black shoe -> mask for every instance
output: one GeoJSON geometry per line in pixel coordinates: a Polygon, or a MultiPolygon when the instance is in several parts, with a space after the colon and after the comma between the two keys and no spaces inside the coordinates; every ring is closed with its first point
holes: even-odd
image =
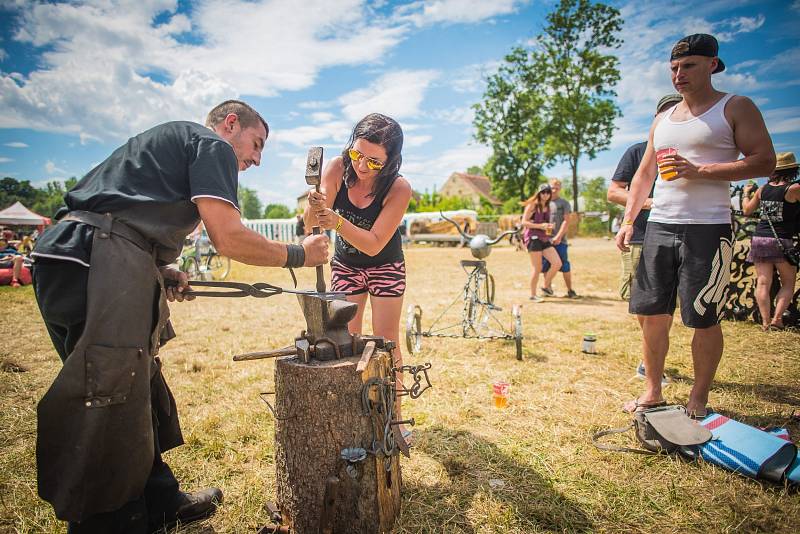
{"type": "Polygon", "coordinates": [[[540,289],[544,295],[544,296],[548,297],[552,297],[554,296],[554,292],[551,288],[541,287],[540,289]]]}
{"type": "Polygon", "coordinates": [[[570,289],[566,295],[567,298],[574,299],[579,299],[580,297],[574,290],[570,289]]]}
{"type": "Polygon", "coordinates": [[[223,501],[223,494],[221,490],[217,488],[209,488],[193,493],[180,492],[177,498],[177,508],[173,519],[150,531],[154,533],[163,533],[169,531],[178,525],[183,525],[208,518],[216,512],[218,507],[223,501]]]}
{"type": "Polygon", "coordinates": [[[176,520],[182,524],[188,523],[209,517],[215,513],[218,507],[223,501],[223,494],[220,489],[211,487],[194,493],[181,493],[178,507],[176,511],[176,520]]]}

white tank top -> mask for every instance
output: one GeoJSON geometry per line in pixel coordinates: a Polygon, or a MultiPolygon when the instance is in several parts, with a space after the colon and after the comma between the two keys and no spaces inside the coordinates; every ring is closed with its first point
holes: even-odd
{"type": "MultiPolygon", "coordinates": [[[[675,148],[680,155],[696,165],[736,161],[741,151],[735,145],[733,130],[724,115],[725,105],[735,95],[727,94],[700,116],[681,122],[675,122],[671,118],[676,106],[672,108],[662,117],[654,132],[654,148],[656,152],[664,148],[675,148]]],[[[649,221],[676,224],[729,224],[731,220],[731,208],[729,191],[730,181],[677,179],[666,181],[657,176],[649,221]]]]}

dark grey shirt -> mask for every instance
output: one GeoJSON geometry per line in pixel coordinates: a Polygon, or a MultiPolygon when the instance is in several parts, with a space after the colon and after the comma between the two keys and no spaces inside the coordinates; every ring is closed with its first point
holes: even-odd
{"type": "MultiPolygon", "coordinates": [[[[639,167],[647,146],[647,142],[643,142],[632,145],[628,148],[622,157],[611,180],[626,184],[626,189],[630,189],[630,185],[633,177],[639,167]]],[[[642,244],[644,241],[644,236],[650,212],[650,210],[642,209],[635,220],[633,226],[633,234],[630,242],[633,244],[642,244]]],[[[653,197],[654,184],[649,195],[649,199],[653,197]]]]}
{"type": "MultiPolygon", "coordinates": [[[[238,164],[233,148],[210,129],[200,124],[179,121],[162,124],[133,137],[87,174],[64,196],[67,210],[81,210],[99,213],[110,213],[144,235],[156,248],[160,264],[170,263],[179,255],[184,238],[201,221],[193,199],[206,196],[225,200],[238,209],[238,164]]],[[[37,242],[33,255],[75,261],[88,266],[94,228],[74,221],[64,221],[48,229],[37,242]]]]}
{"type": "MultiPolygon", "coordinates": [[[[572,210],[570,202],[560,197],[550,202],[556,207],[553,211],[553,222],[554,226],[553,233],[554,237],[558,233],[567,216],[572,210]]],[[[567,244],[566,232],[560,242],[564,244],[567,244]]]]}

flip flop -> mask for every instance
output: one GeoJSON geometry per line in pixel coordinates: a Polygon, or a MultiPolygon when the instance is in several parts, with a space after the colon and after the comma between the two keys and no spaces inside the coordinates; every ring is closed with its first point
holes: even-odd
{"type": "Polygon", "coordinates": [[[631,414],[653,408],[662,407],[667,405],[667,402],[664,400],[654,402],[644,403],[640,402],[639,398],[636,398],[623,404],[622,411],[626,413],[631,414]]]}
{"type": "Polygon", "coordinates": [[[705,413],[696,412],[690,412],[687,408],[686,412],[689,418],[696,420],[701,420],[705,419],[709,415],[714,413],[714,409],[709,406],[705,406],[705,413]]]}

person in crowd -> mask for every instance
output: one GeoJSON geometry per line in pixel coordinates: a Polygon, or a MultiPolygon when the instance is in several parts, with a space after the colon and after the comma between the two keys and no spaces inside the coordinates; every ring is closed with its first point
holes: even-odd
{"type": "MultiPolygon", "coordinates": [[[[652,204],[653,189],[645,201],[633,225],[633,232],[630,242],[629,250],[621,252],[622,266],[621,282],[619,292],[622,299],[626,301],[630,301],[630,291],[633,280],[640,258],[645,231],[652,204]]],[[[619,162],[611,180],[607,195],[607,200],[624,207],[628,199],[628,193],[632,179],[640,164],[648,143],[644,141],[628,147],[619,162]]],[[[663,96],[659,101],[656,110],[656,116],[670,109],[684,98],[679,94],[674,93],[663,96]]]]}
{"type": "Polygon", "coordinates": [[[708,394],[723,351],[723,335],[719,322],[725,304],[733,248],[729,188],[731,181],[744,180],[771,173],[775,166],[775,155],[770,137],[758,108],[746,97],[723,93],[713,87],[711,77],[726,68],[718,55],[718,41],[709,34],[694,34],[681,39],[672,47],[670,59],[671,81],[684,100],[654,119],[642,161],[632,181],[622,226],[616,237],[616,245],[623,251],[629,251],[634,221],[640,212],[657,178],[641,256],[631,293],[629,312],[642,316],[643,356],[646,371],[645,390],[638,398],[624,404],[623,410],[631,412],[665,404],[661,381],[668,348],[672,315],[679,299],[683,323],[694,330],[692,345],[694,381],[686,406],[687,413],[698,418],[708,415],[708,394]]]}
{"type": "Polygon", "coordinates": [[[750,215],[760,207],[760,218],[751,240],[751,246],[747,259],[755,265],[757,281],[755,293],[764,331],[772,329],[782,330],[784,326],[782,316],[789,306],[795,290],[797,267],[786,260],[784,250],[792,249],[794,245],[793,240],[800,230],[800,183],[795,183],[798,175],[798,164],[792,152],[778,154],[776,166],[767,183],[757,189],[753,183],[744,187],[743,210],[744,215],[750,215]],[[774,270],[778,271],[781,286],[776,295],[774,312],[771,311],[772,306],[771,292],[774,270]]]}
{"type": "MultiPolygon", "coordinates": [[[[331,263],[331,290],[348,292],[347,300],[358,304],[358,312],[348,325],[352,334],[361,334],[365,307],[368,299],[371,305],[373,334],[395,342],[394,363],[397,368],[403,365],[399,340],[400,320],[406,283],[406,270],[399,228],[410,201],[412,190],[408,181],[399,174],[402,161],[403,134],[401,127],[393,118],[373,112],[357,122],[341,155],[333,158],[324,169],[319,192],[309,191],[305,218],[306,227],[318,226],[336,232],[335,253],[331,263]]],[[[403,427],[401,432],[407,443],[411,441],[411,432],[403,427]]],[[[400,402],[398,397],[396,418],[400,419],[400,402]]]]}
{"type": "MultiPolygon", "coordinates": [[[[573,290],[571,265],[568,256],[568,244],[566,235],[568,228],[568,220],[572,210],[569,202],[560,196],[562,185],[560,180],[553,178],[549,182],[552,192],[551,203],[553,230],[554,234],[551,240],[552,245],[561,260],[559,269],[562,273],[567,292],[564,297],[576,299],[580,296],[573,290]]],[[[554,296],[554,292],[549,281],[554,278],[545,276],[545,283],[541,289],[544,296],[549,297],[554,296]]],[[[542,261],[542,269],[546,276],[552,266],[546,254],[542,261]]]]}
{"type": "Polygon", "coordinates": [[[34,240],[31,235],[23,235],[17,248],[20,253],[26,255],[30,255],[34,247],[34,240]]]}
{"type": "MultiPolygon", "coordinates": [[[[626,301],[630,301],[630,292],[633,280],[641,255],[645,232],[652,203],[654,184],[650,192],[633,224],[633,231],[627,251],[621,251],[622,267],[621,283],[619,292],[622,299],[626,301]]],[[[626,205],[631,182],[635,173],[638,169],[647,146],[647,141],[629,146],[619,162],[611,181],[607,194],[607,200],[622,206],[626,205]]],[[[664,95],[658,102],[656,109],[656,116],[665,112],[673,107],[684,98],[678,93],[664,95]]],[[[644,379],[646,375],[644,363],[640,362],[636,370],[636,376],[644,379]]],[[[662,376],[662,383],[667,383],[666,376],[662,376]]],[[[643,316],[639,316],[641,326],[643,316]]]]}
{"type": "Polygon", "coordinates": [[[12,269],[12,276],[9,283],[10,287],[21,287],[23,278],[24,260],[24,256],[4,238],[0,238],[0,269],[12,269]]]}
{"type": "Polygon", "coordinates": [[[42,234],[33,250],[35,295],[46,326],[64,366],[38,405],[36,454],[39,496],[52,504],[57,518],[68,521],[68,534],[104,533],[147,534],[210,516],[223,498],[217,487],[186,494],[160,454],[183,443],[175,401],[162,374],[158,351],[175,334],[169,323],[167,301],[182,301],[189,286],[186,275],[169,265],[179,256],[185,237],[202,220],[219,253],[251,265],[292,267],[321,265],[327,261],[328,241],[323,235],[309,239],[301,246],[269,240],[242,225],[237,197],[238,173],[258,164],[269,132],[267,123],[251,106],[233,99],[213,107],[203,125],[186,121],[165,122],[133,137],[82,178],[65,196],[66,207],[55,216],[60,221],[42,234]]]}
{"type": "Polygon", "coordinates": [[[303,217],[303,214],[297,214],[296,218],[295,231],[295,244],[301,244],[305,236],[305,225],[303,217]]]}
{"type": "Polygon", "coordinates": [[[551,213],[550,209],[552,194],[551,186],[547,184],[542,184],[536,193],[524,202],[524,209],[522,219],[522,225],[525,229],[523,240],[529,253],[532,269],[530,283],[530,300],[537,303],[544,300],[537,295],[537,286],[542,266],[543,258],[548,260],[553,267],[544,275],[544,287],[550,287],[552,280],[561,267],[561,260],[551,241],[555,226],[551,219],[551,213]]]}

